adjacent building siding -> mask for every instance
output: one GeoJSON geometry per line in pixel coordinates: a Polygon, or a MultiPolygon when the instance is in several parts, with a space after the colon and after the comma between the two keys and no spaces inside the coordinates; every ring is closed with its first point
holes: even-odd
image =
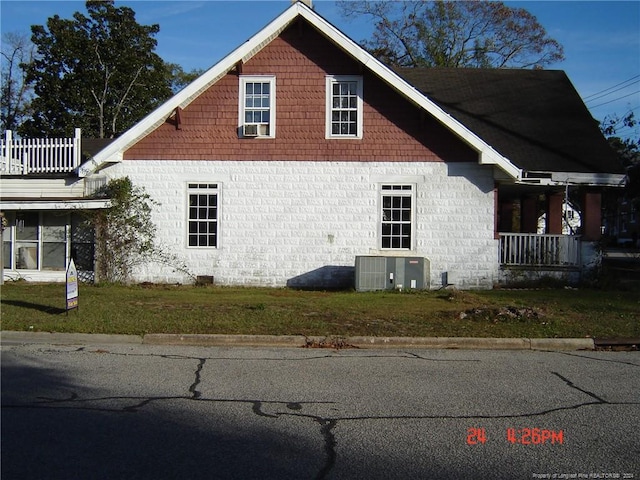
{"type": "MultiPolygon", "coordinates": [[[[490,288],[497,272],[496,245],[493,228],[494,218],[493,178],[491,168],[471,163],[446,164],[435,162],[354,162],[233,161],[207,162],[179,160],[141,160],[114,165],[105,172],[112,177],[129,176],[134,184],[144,187],[160,205],[154,215],[161,244],[185,260],[194,275],[213,275],[217,284],[310,287],[353,286],[353,268],[356,255],[399,255],[428,257],[431,264],[431,288],[442,287],[445,274],[461,288],[490,288]],[[379,187],[380,183],[414,183],[416,187],[415,223],[415,247],[412,251],[379,249],[380,212],[379,187]],[[187,186],[188,182],[217,183],[221,190],[221,198],[218,248],[187,248],[187,186]]],[[[188,278],[159,265],[149,265],[136,273],[136,281],[185,282],[188,278]]]]}
{"type": "Polygon", "coordinates": [[[15,177],[2,177],[1,191],[3,200],[14,199],[65,199],[80,198],[84,196],[85,183],[83,179],[71,178],[49,178],[15,177]]]}

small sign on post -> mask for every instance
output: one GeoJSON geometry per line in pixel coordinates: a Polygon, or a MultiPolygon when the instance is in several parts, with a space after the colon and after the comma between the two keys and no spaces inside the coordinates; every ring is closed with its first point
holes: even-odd
{"type": "Polygon", "coordinates": [[[72,309],[78,308],[78,280],[77,271],[73,259],[71,259],[68,266],[66,274],[66,308],[67,312],[72,309]]]}

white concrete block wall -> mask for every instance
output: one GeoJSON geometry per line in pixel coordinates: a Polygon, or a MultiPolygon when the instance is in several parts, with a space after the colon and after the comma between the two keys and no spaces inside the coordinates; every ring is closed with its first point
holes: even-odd
{"type": "MultiPolygon", "coordinates": [[[[426,256],[431,262],[430,288],[441,288],[444,272],[457,279],[459,288],[490,288],[497,274],[497,243],[494,237],[494,183],[491,168],[469,163],[451,164],[424,162],[399,163],[317,162],[144,161],[136,160],[116,164],[103,171],[111,178],[129,176],[134,184],[143,187],[160,204],[152,217],[157,226],[158,239],[167,249],[185,260],[194,275],[213,275],[217,284],[278,286],[333,275],[352,275],[356,255],[426,256]],[[383,182],[416,183],[416,217],[415,248],[411,251],[379,250],[380,193],[379,186],[383,182]],[[218,249],[187,248],[187,182],[217,183],[222,187],[218,249]]],[[[187,278],[155,263],[136,272],[137,281],[170,282],[186,282],[187,278]]]]}

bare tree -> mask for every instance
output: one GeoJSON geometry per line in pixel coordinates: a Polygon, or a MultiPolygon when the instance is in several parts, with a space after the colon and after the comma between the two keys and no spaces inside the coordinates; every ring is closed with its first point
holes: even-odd
{"type": "Polygon", "coordinates": [[[564,59],[562,46],[550,37],[532,14],[522,8],[512,8],[499,1],[379,1],[360,0],[338,2],[345,17],[364,15],[373,19],[375,28],[372,38],[363,42],[363,46],[379,59],[391,66],[418,67],[539,68],[564,59]]]}
{"type": "Polygon", "coordinates": [[[31,113],[31,102],[33,95],[33,89],[26,81],[25,67],[33,62],[36,50],[26,34],[21,34],[14,32],[7,32],[2,35],[1,64],[1,85],[0,122],[2,130],[15,130],[31,113]]]}

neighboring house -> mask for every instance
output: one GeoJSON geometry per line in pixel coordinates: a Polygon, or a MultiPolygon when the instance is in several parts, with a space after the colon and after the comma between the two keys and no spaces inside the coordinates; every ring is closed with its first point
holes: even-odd
{"type": "MultiPolygon", "coordinates": [[[[581,229],[580,212],[569,203],[565,203],[562,208],[562,222],[561,233],[564,235],[576,235],[581,229]]],[[[538,218],[537,229],[537,234],[545,234],[548,226],[546,211],[538,218]]]]}
{"type": "Polygon", "coordinates": [[[108,207],[108,200],[90,198],[90,194],[104,184],[104,179],[78,177],[77,170],[84,156],[89,156],[101,149],[107,142],[81,140],[80,130],[76,129],[74,137],[66,139],[15,139],[8,130],[0,142],[0,209],[3,219],[1,258],[4,279],[38,281],[64,281],[66,268],[70,258],[74,258],[82,279],[89,280],[93,279],[93,233],[83,226],[85,218],[81,212],[88,210],[108,207]]]}
{"type": "Polygon", "coordinates": [[[612,241],[612,246],[620,246],[636,248],[640,248],[640,208],[631,200],[623,197],[616,200],[615,209],[612,213],[606,220],[608,228],[607,234],[612,241]]]}
{"type": "MultiPolygon", "coordinates": [[[[461,288],[488,288],[509,278],[510,268],[580,273],[591,245],[600,238],[602,188],[620,185],[625,177],[596,124],[563,71],[435,69],[390,70],[303,3],[295,3],[249,40],[78,168],[78,178],[66,180],[69,186],[127,176],[161,204],[153,214],[161,245],[183,258],[194,275],[213,276],[218,284],[337,288],[366,284],[365,278],[374,278],[375,288],[424,286],[432,289],[451,284],[461,288]],[[582,199],[582,237],[561,235],[562,209],[566,188],[578,189],[582,199]],[[536,235],[541,198],[547,221],[546,235],[536,235]],[[423,278],[408,278],[416,268],[424,270],[423,278]]],[[[183,282],[189,279],[162,265],[150,264],[136,271],[136,281],[183,282]]],[[[15,215],[15,204],[6,204],[3,193],[2,210],[15,215]]],[[[29,176],[15,180],[28,184],[29,176]]]]}

